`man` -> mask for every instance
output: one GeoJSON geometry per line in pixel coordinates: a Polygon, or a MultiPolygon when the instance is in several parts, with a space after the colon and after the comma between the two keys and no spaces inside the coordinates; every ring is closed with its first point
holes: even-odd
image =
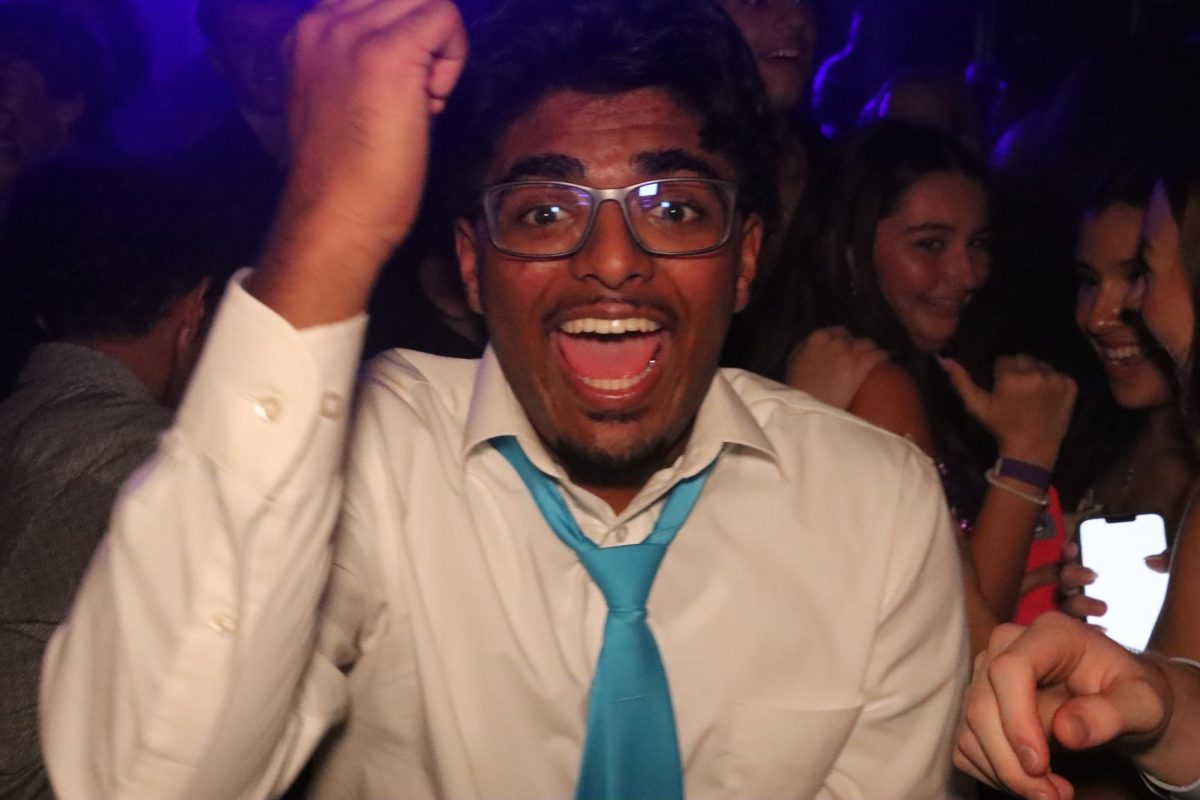
{"type": "Polygon", "coordinates": [[[203,239],[189,233],[192,218],[175,212],[152,175],[124,167],[68,164],[40,171],[15,197],[3,239],[3,264],[21,274],[22,296],[52,341],[35,347],[0,412],[0,616],[0,776],[0,795],[9,800],[53,797],[37,745],[37,686],[42,653],[56,625],[66,617],[82,575],[105,531],[118,488],[155,449],[159,435],[170,425],[171,408],[199,349],[206,290],[214,266],[203,257],[203,239]]]}
{"type": "Polygon", "coordinates": [[[17,177],[27,168],[99,133],[109,109],[110,65],[104,56],[103,46],[84,24],[63,10],[47,4],[22,0],[0,4],[0,208],[17,177]]]}
{"type": "Polygon", "coordinates": [[[1200,666],[1185,659],[1170,659],[1150,653],[1134,655],[1096,630],[1062,614],[1047,614],[1027,628],[1003,624],[994,631],[989,647],[976,661],[974,679],[969,689],[955,757],[957,766],[981,780],[1025,797],[1055,800],[1074,797],[1073,786],[1053,771],[1047,740],[1051,734],[1061,746],[1076,750],[1109,746],[1128,758],[1143,771],[1149,784],[1179,800],[1200,797],[1200,770],[1195,753],[1200,752],[1200,666]]]}
{"type": "Polygon", "coordinates": [[[431,112],[441,110],[466,50],[455,9],[441,0],[337,0],[323,4],[298,25],[293,108],[294,169],[271,243],[255,274],[231,288],[192,386],[155,462],[124,500],[69,623],[46,659],[44,738],[56,787],[63,797],[263,797],[283,787],[329,728],[313,787],[313,797],[603,797],[657,796],[933,797],[943,794],[965,648],[955,545],[933,467],[910,444],[748,374],[715,371],[728,318],[745,301],[772,193],[773,148],[760,137],[769,108],[738,30],[715,6],[677,0],[511,3],[473,38],[470,71],[444,124],[456,138],[452,195],[471,206],[455,230],[466,294],[486,319],[493,344],[478,363],[394,351],[375,364],[359,401],[342,498],[339,465],[355,351],[371,281],[416,214],[431,112]]]}

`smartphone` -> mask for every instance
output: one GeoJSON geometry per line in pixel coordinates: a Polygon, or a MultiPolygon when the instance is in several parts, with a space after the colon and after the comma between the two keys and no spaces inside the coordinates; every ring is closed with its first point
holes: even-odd
{"type": "Polygon", "coordinates": [[[1102,626],[1109,637],[1131,650],[1140,651],[1145,649],[1164,600],[1168,578],[1167,574],[1154,571],[1145,562],[1146,557],[1161,554],[1166,548],[1165,524],[1162,515],[1151,513],[1099,516],[1084,519],[1079,525],[1079,541],[1082,563],[1097,574],[1096,582],[1084,589],[1086,595],[1105,601],[1108,611],[1102,616],[1088,618],[1088,622],[1102,626]]]}

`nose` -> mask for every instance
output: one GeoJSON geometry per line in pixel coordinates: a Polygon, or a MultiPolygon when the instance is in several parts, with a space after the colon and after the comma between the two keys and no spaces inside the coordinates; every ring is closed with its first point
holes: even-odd
{"type": "Polygon", "coordinates": [[[964,291],[974,291],[980,288],[987,280],[990,270],[990,256],[986,253],[968,245],[960,248],[951,255],[947,269],[947,277],[950,283],[957,289],[964,291]]]}
{"type": "Polygon", "coordinates": [[[1103,284],[1095,294],[1086,322],[1087,331],[1094,334],[1100,334],[1117,326],[1128,294],[1124,287],[1115,287],[1110,284],[1103,284]]]}
{"type": "Polygon", "coordinates": [[[573,276],[580,280],[593,279],[610,289],[618,289],[633,281],[649,279],[653,273],[654,264],[653,257],[641,248],[633,238],[621,209],[614,199],[601,202],[590,234],[583,246],[570,260],[570,269],[573,276]]]}

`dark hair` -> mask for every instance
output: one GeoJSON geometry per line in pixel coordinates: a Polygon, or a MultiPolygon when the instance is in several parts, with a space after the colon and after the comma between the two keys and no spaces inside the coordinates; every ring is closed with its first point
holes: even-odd
{"type": "Polygon", "coordinates": [[[483,171],[494,155],[495,144],[512,122],[551,92],[564,89],[605,95],[650,87],[660,88],[702,118],[701,143],[707,149],[727,154],[736,165],[740,204],[745,212],[760,214],[768,228],[775,222],[778,205],[776,175],[778,144],[772,113],[753,58],[734,22],[711,0],[511,0],[471,29],[471,52],[464,74],[439,125],[435,159],[449,212],[459,216],[475,213],[483,171]]]}
{"type": "Polygon", "coordinates": [[[206,38],[211,41],[218,34],[222,17],[230,7],[241,5],[261,5],[273,3],[277,5],[289,5],[302,12],[306,11],[314,5],[317,0],[198,0],[196,7],[195,16],[197,25],[206,38]]]}
{"type": "Polygon", "coordinates": [[[1175,158],[1169,160],[1161,175],[1161,180],[1172,214],[1180,230],[1180,245],[1183,263],[1190,291],[1194,314],[1191,348],[1180,379],[1182,408],[1184,416],[1194,440],[1200,441],[1200,370],[1196,367],[1200,359],[1200,160],[1196,148],[1200,143],[1194,142],[1180,148],[1175,158]]]}
{"type": "Polygon", "coordinates": [[[94,135],[102,128],[112,108],[115,88],[115,79],[112,60],[103,38],[80,19],[65,10],[50,4],[28,0],[0,3],[0,51],[28,61],[44,76],[49,94],[60,101],[82,95],[88,106],[74,127],[75,134],[85,138],[94,135]]]}
{"type": "Polygon", "coordinates": [[[807,209],[796,235],[802,267],[793,271],[801,283],[796,295],[802,303],[802,330],[791,338],[791,345],[815,328],[835,324],[845,325],[854,336],[871,338],[880,346],[899,355],[911,355],[915,349],[904,327],[881,291],[874,255],[876,229],[879,221],[893,214],[906,192],[923,177],[936,172],[959,173],[987,186],[984,169],[958,140],[936,129],[897,120],[882,120],[855,130],[835,145],[823,172],[815,180],[807,209]]]}
{"type": "Polygon", "coordinates": [[[221,258],[207,217],[160,168],[110,161],[74,158],[55,160],[34,171],[17,185],[0,236],[0,261],[10,288],[21,300],[21,306],[50,338],[135,337],[148,333],[169,311],[172,303],[210,276],[215,294],[234,267],[221,258]]]}
{"type": "Polygon", "coordinates": [[[1087,191],[1081,205],[1081,214],[1097,214],[1116,205],[1125,205],[1135,208],[1145,209],[1162,169],[1161,160],[1153,155],[1144,157],[1128,161],[1099,178],[1087,191]]]}

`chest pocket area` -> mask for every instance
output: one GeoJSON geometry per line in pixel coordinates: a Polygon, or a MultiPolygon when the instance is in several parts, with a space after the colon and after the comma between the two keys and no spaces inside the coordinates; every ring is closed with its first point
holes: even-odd
{"type": "Polygon", "coordinates": [[[727,731],[727,750],[719,760],[723,773],[717,784],[726,789],[725,797],[772,800],[825,797],[820,792],[860,713],[861,706],[825,709],[799,709],[757,704],[743,704],[733,708],[727,731]]]}

